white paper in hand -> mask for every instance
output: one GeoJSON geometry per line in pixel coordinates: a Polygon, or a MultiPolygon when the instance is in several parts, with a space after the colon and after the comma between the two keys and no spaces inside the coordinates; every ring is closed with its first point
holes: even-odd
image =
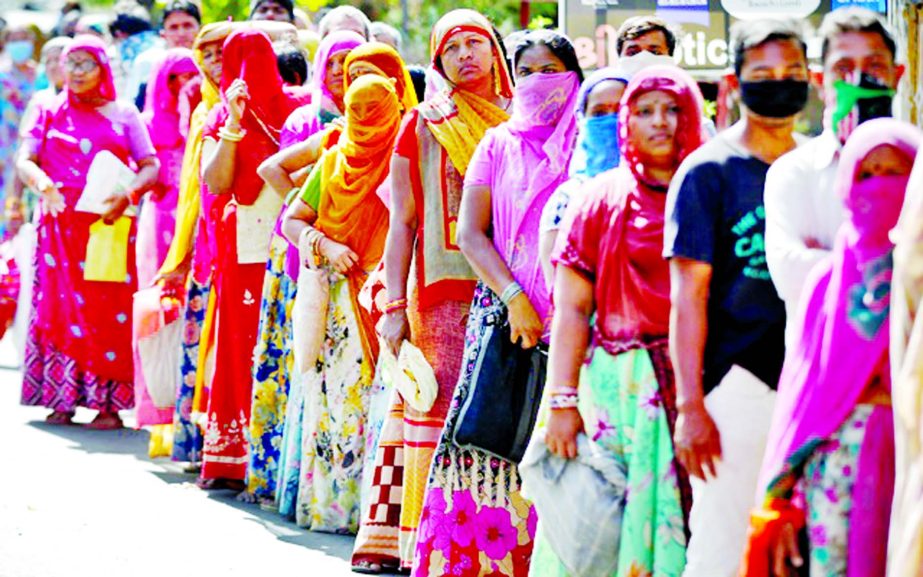
{"type": "MultiPolygon", "coordinates": [[[[103,150],[96,154],[88,171],[85,188],[77,203],[75,210],[79,212],[85,212],[97,214],[105,214],[110,208],[104,201],[116,193],[128,190],[136,175],[134,171],[109,151],[103,150]]],[[[125,216],[131,216],[127,212],[125,216]]]]}

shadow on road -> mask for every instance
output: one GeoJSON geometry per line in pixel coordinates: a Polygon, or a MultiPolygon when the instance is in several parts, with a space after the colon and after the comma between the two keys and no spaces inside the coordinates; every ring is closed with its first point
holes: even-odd
{"type": "MultiPolygon", "coordinates": [[[[27,422],[30,427],[60,437],[74,444],[73,448],[91,454],[101,453],[132,456],[140,461],[153,464],[156,468],[151,474],[168,485],[194,485],[198,477],[195,473],[184,472],[182,465],[165,459],[150,460],[147,455],[149,436],[147,431],[128,428],[115,431],[95,431],[78,425],[72,426],[50,425],[41,420],[27,422]]],[[[225,490],[206,491],[208,498],[245,513],[248,521],[259,524],[280,541],[322,552],[328,556],[350,562],[353,546],[352,536],[311,532],[299,527],[292,521],[281,517],[277,511],[263,508],[258,505],[238,501],[236,492],[225,490]]]]}

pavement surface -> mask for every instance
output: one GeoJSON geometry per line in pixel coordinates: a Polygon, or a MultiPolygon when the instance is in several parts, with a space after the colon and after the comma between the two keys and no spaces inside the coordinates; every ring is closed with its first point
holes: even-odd
{"type": "MultiPolygon", "coordinates": [[[[308,532],[257,506],[238,503],[232,491],[203,491],[194,486],[195,477],[167,459],[149,460],[147,456],[148,433],[127,428],[120,431],[94,431],[78,426],[46,426],[47,409],[19,406],[20,376],[18,370],[0,367],[0,544],[0,577],[202,577],[292,575],[303,577],[335,577],[351,575],[348,562],[352,549],[353,537],[308,532]]],[[[15,366],[17,362],[9,337],[0,342],[0,366],[15,366]]],[[[90,422],[95,412],[80,409],[75,420],[81,423],[90,422]]],[[[127,426],[133,423],[129,412],[122,414],[127,426]]]]}

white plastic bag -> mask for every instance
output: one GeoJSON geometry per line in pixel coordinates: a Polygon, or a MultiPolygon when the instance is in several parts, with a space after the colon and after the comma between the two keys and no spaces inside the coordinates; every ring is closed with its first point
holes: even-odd
{"type": "Polygon", "coordinates": [[[302,267],[299,272],[297,291],[292,310],[293,342],[294,359],[296,370],[302,374],[308,371],[317,361],[326,336],[326,325],[329,296],[329,282],[326,270],[302,267]]]}

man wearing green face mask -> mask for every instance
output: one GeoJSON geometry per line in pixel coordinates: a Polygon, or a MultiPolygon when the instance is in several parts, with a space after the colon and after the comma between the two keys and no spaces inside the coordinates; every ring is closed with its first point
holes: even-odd
{"type": "MultiPolygon", "coordinates": [[[[890,101],[904,69],[895,62],[896,46],[894,36],[880,16],[866,9],[850,8],[831,12],[825,17],[819,32],[823,39],[823,72],[818,86],[825,102],[824,133],[777,160],[767,175],[765,194],[767,259],[772,279],[791,316],[797,307],[803,285],[810,271],[832,248],[836,233],[844,219],[842,202],[833,191],[833,182],[841,147],[858,124],[878,116],[890,116],[890,101]]],[[[791,342],[790,330],[786,341],[791,342]]]]}

